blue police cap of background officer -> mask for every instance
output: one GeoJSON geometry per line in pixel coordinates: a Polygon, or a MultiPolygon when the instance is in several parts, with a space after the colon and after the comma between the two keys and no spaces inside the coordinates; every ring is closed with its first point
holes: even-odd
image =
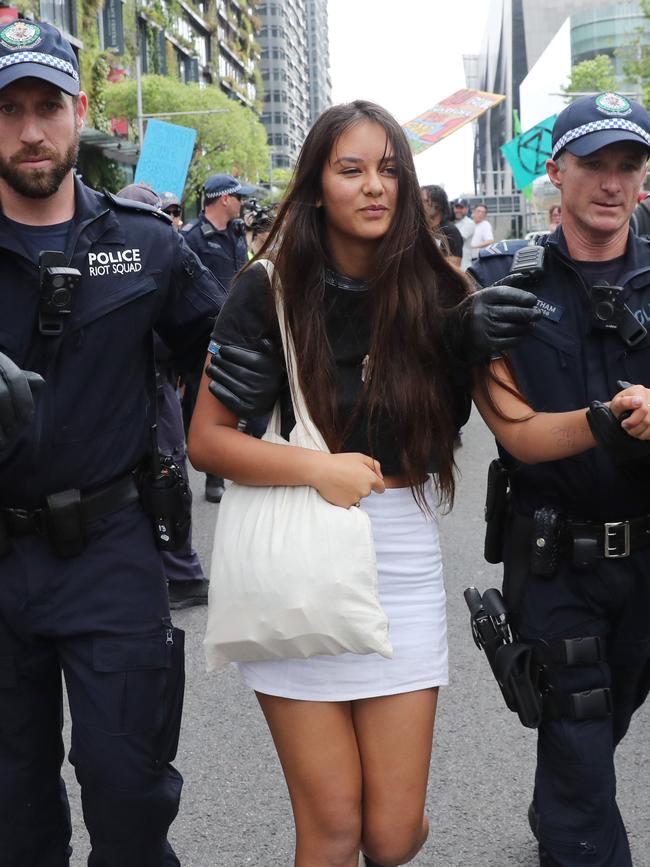
{"type": "Polygon", "coordinates": [[[552,139],[552,158],[556,159],[565,149],[576,156],[586,156],[605,146],[616,142],[629,141],[640,143],[650,151],[650,117],[644,108],[637,102],[614,92],[604,92],[597,95],[579,97],[558,115],[553,128],[552,139]]]}
{"type": "Polygon", "coordinates": [[[0,28],[0,89],[20,79],[29,77],[41,79],[72,95],[77,95],[80,89],[78,60],[70,44],[53,25],[42,22],[35,22],[20,19],[0,28]]]}
{"type": "Polygon", "coordinates": [[[211,200],[224,195],[240,195],[242,190],[241,183],[234,177],[227,174],[216,174],[209,177],[204,184],[204,195],[207,200],[211,200]]]}

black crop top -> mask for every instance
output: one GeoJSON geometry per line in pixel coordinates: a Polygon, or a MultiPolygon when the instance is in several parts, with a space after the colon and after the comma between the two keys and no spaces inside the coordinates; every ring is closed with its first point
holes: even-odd
{"type": "MultiPolygon", "coordinates": [[[[324,305],[326,332],[336,364],[336,387],[337,409],[341,419],[348,420],[358,401],[362,388],[362,367],[369,348],[370,333],[369,292],[364,285],[327,271],[325,284],[324,305]]],[[[255,348],[263,337],[269,338],[282,354],[282,342],[268,276],[263,265],[256,263],[243,272],[236,280],[215,324],[213,338],[216,343],[255,348]]],[[[385,475],[398,475],[404,472],[400,458],[400,447],[388,414],[379,414],[374,427],[373,443],[369,443],[368,418],[362,403],[356,415],[354,424],[348,432],[341,451],[367,454],[378,460],[385,475]]],[[[282,435],[287,439],[295,421],[288,383],[286,378],[279,395],[282,412],[282,435]]],[[[433,453],[427,472],[436,472],[433,453]]]]}

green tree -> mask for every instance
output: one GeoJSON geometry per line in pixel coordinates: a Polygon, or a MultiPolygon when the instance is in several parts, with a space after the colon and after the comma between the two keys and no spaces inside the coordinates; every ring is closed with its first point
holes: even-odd
{"type": "MultiPolygon", "coordinates": [[[[267,197],[268,201],[280,201],[283,197],[293,177],[293,169],[285,168],[274,168],[272,172],[272,184],[267,197]]],[[[268,168],[265,179],[268,180],[268,168]]]]}
{"type": "MultiPolygon", "coordinates": [[[[183,111],[204,111],[210,109],[220,109],[221,113],[188,115],[160,119],[196,129],[197,141],[186,184],[185,198],[200,191],[206,178],[215,172],[228,172],[253,181],[268,173],[269,156],[265,129],[253,111],[228,98],[216,87],[200,88],[198,84],[183,84],[169,77],[150,75],[142,77],[143,111],[148,114],[183,111]]],[[[137,119],[137,102],[135,81],[124,81],[107,87],[104,95],[107,117],[127,117],[135,135],[137,119]]]]}
{"type": "Polygon", "coordinates": [[[633,38],[625,45],[616,50],[616,54],[621,60],[624,73],[627,81],[630,85],[630,89],[635,90],[640,96],[643,103],[647,106],[650,98],[650,0],[641,0],[640,5],[645,21],[643,25],[635,29],[633,38]]]}
{"type": "Polygon", "coordinates": [[[616,89],[616,76],[613,60],[607,55],[601,54],[590,60],[583,61],[572,67],[568,84],[563,89],[568,103],[575,98],[569,94],[576,93],[610,91],[616,89]]]}

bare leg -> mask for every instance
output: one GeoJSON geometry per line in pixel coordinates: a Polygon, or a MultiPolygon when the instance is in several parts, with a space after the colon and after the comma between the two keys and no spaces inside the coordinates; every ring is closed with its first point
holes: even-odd
{"type": "Polygon", "coordinates": [[[387,867],[403,864],[415,857],[428,837],[428,823],[424,810],[438,692],[436,688],[352,702],[352,711],[362,768],[363,788],[362,827],[362,848],[372,860],[387,867]]]}
{"type": "Polygon", "coordinates": [[[296,846],[295,867],[357,867],[361,835],[362,803],[361,765],[350,703],[299,701],[256,693],[271,732],[288,786],[296,827],[296,846]]]}

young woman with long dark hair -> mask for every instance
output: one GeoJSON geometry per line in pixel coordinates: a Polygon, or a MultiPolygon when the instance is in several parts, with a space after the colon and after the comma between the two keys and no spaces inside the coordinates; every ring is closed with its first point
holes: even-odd
{"type": "MultiPolygon", "coordinates": [[[[237,415],[209,393],[207,376],[202,385],[190,433],[190,455],[195,467],[250,485],[313,485],[327,501],[344,508],[360,505],[371,517],[377,557],[380,599],[389,619],[394,658],[347,654],[239,664],[244,679],[255,690],[275,742],[290,793],[296,825],[296,867],[356,867],[362,851],[368,864],[398,865],[413,859],[428,837],[424,808],[438,690],[448,679],[445,600],[435,508],[441,503],[452,504],[454,491],[454,439],[469,410],[467,391],[449,346],[454,323],[471,292],[463,274],[447,262],[427,224],[410,149],[402,129],[388,113],[374,104],[359,101],[331,108],[318,119],[303,145],[293,180],[261,256],[272,259],[296,351],[299,380],[313,421],[322,433],[332,454],[273,444],[248,437],[237,430],[237,415]]],[[[214,329],[216,343],[255,349],[268,340],[279,357],[282,351],[273,294],[265,268],[253,262],[239,275],[214,329]]],[[[286,378],[267,403],[280,399],[286,437],[295,421],[286,378]]]]}

